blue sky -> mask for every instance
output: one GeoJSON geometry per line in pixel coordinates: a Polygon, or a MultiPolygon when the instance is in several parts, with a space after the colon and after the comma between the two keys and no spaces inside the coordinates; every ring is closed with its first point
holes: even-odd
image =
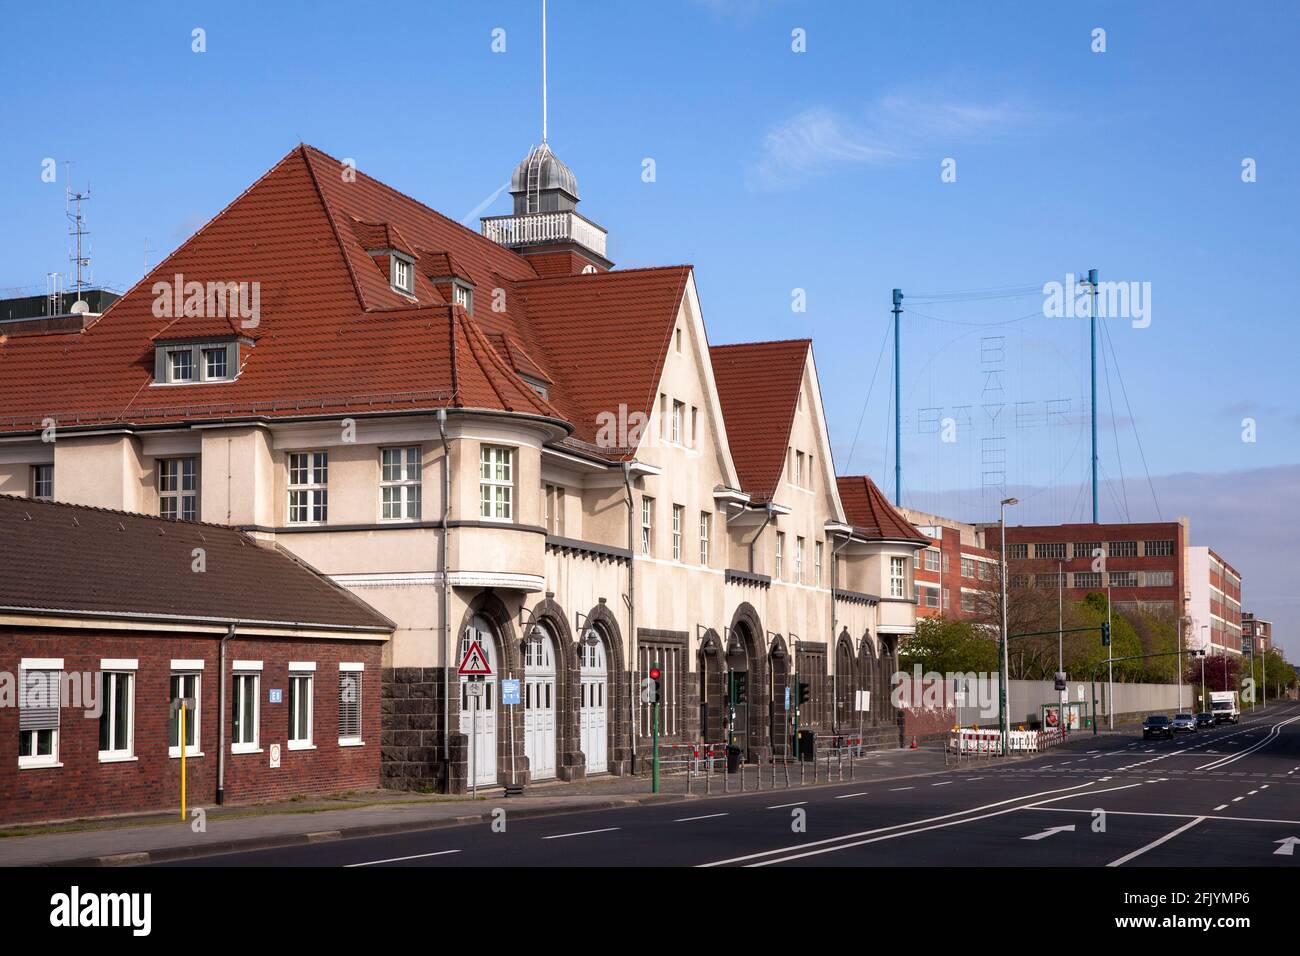
{"type": "MultiPolygon", "coordinates": [[[[1300,606],[1287,573],[1300,561],[1293,528],[1300,509],[1300,405],[1291,392],[1300,342],[1291,308],[1297,300],[1297,58],[1300,6],[1268,3],[1248,12],[1228,3],[812,3],[736,0],[598,4],[551,0],[550,144],[578,173],[585,213],[610,229],[611,255],[620,266],[694,263],[712,341],[813,336],[839,470],[870,473],[893,494],[889,352],[879,366],[892,287],[904,288],[904,502],[973,520],[989,517],[979,410],[992,401],[1024,409],[1024,427],[1006,427],[1007,486],[1024,496],[1023,522],[1085,518],[1087,340],[1083,322],[1041,317],[1042,292],[999,298],[934,296],[959,290],[1031,290],[1092,266],[1111,279],[1150,284],[1150,327],[1113,319],[1106,327],[1101,411],[1102,519],[1191,516],[1193,543],[1212,545],[1244,572],[1246,599],[1300,652],[1300,606]],[[964,406],[974,409],[953,443],[941,443],[926,422],[964,406]],[[986,350],[1002,335],[992,398],[986,350]],[[1241,162],[1255,159],[1258,181],[1242,183],[1241,162]],[[1242,418],[1256,420],[1257,441],[1242,442],[1242,418]],[[806,53],[791,51],[793,29],[806,30],[806,53]],[[1106,52],[1091,52],[1095,27],[1106,30],[1106,52]],[[943,160],[956,160],[956,182],[941,182],[943,160]],[[807,311],[792,311],[794,289],[806,291],[807,311]],[[644,159],[655,160],[655,182],[642,181],[644,159]]],[[[29,4],[7,8],[10,80],[0,92],[5,148],[0,153],[0,294],[43,290],[46,272],[67,269],[62,162],[74,159],[73,185],[89,184],[95,280],[125,288],[142,275],[146,237],[155,264],[299,141],[310,142],[459,219],[492,195],[540,133],[538,5],[535,1],[407,4],[400,23],[363,3],[29,4]],[[40,182],[43,158],[60,161],[58,184],[40,182]],[[191,52],[193,28],[206,29],[207,52],[191,52]],[[506,53],[490,50],[495,27],[505,29],[506,53]]]]}

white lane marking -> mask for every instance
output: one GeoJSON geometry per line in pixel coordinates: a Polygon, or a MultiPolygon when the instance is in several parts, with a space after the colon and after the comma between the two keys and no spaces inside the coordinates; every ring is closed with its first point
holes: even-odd
{"type": "Polygon", "coordinates": [[[574,832],[570,833],[541,837],[545,840],[549,840],[595,834],[607,832],[613,832],[622,828],[617,827],[606,828],[574,832]]]}
{"type": "Polygon", "coordinates": [[[864,796],[869,794],[866,792],[858,792],[860,793],[855,793],[840,795],[836,796],[835,799],[843,799],[864,796]]]}
{"type": "MultiPolygon", "coordinates": [[[[1010,798],[984,805],[935,817],[824,839],[802,846],[817,846],[844,840],[939,820],[944,820],[1027,799],[1072,791],[1083,791],[1092,786],[1091,782],[1070,787],[1010,798]]],[[[786,847],[729,859],[700,864],[701,868],[714,867],[788,852],[799,847],[786,847]]]]}
{"type": "Polygon", "coordinates": [[[911,786],[907,786],[909,787],[891,788],[889,792],[896,792],[914,789],[915,788],[911,786]]]}
{"type": "Polygon", "coordinates": [[[460,849],[454,849],[400,857],[369,861],[351,864],[347,864],[344,868],[362,867],[438,856],[454,854],[462,852],[460,849]]]}
{"type": "Polygon", "coordinates": [[[1049,828],[1037,833],[1021,837],[1021,840],[1038,841],[1061,832],[1075,832],[1076,829],[1074,825],[1066,825],[1064,826],[1049,828]]]}
{"type": "Polygon", "coordinates": [[[1170,840],[1189,829],[1197,825],[1206,818],[1202,816],[1198,816],[1187,823],[1154,841],[1108,864],[1108,868],[1119,867],[1152,849],[1170,840]]]}
{"type": "Polygon", "coordinates": [[[1229,804],[1223,804],[1214,808],[1216,812],[1221,811],[1228,808],[1229,804]]]}
{"type": "Polygon", "coordinates": [[[955,781],[945,781],[941,782],[932,784],[932,786],[940,786],[949,785],[955,781]]]}
{"type": "MultiPolygon", "coordinates": [[[[1170,813],[1106,810],[1107,815],[1112,816],[1159,817],[1175,819],[1191,819],[1198,815],[1189,813],[1170,813]]],[[[1291,826],[1300,826],[1300,820],[1292,820],[1230,816],[1215,817],[1220,821],[1277,824],[1291,826]]],[[[1062,807],[1036,806],[1021,808],[1033,812],[1045,812],[1087,814],[1095,813],[1095,809],[1062,807]]]]}
{"type": "Polygon", "coordinates": [[[1243,795],[1238,797],[1234,798],[1232,802],[1238,802],[1244,799],[1243,795]]]}
{"type": "Polygon", "coordinates": [[[720,817],[730,815],[726,812],[676,819],[672,822],[689,822],[720,817]]]}
{"type": "Polygon", "coordinates": [[[985,779],[984,777],[974,777],[970,778],[966,778],[966,782],[973,782],[985,779]]]}
{"type": "MultiPolygon", "coordinates": [[[[1026,808],[1021,806],[1009,808],[978,816],[965,818],[900,832],[887,834],[857,841],[789,855],[783,857],[747,864],[747,868],[761,867],[825,853],[834,852],[895,838],[964,824],[1016,812],[1026,808]]],[[[1090,791],[1086,794],[1075,793],[1053,798],[1042,803],[1088,795],[1093,795],[1138,787],[1143,784],[1131,784],[1124,786],[1097,791],[1090,791]]]]}
{"type": "Polygon", "coordinates": [[[770,806],[766,809],[780,809],[804,805],[809,801],[801,801],[797,802],[770,806]]]}
{"type": "Polygon", "coordinates": [[[1286,726],[1300,719],[1300,717],[1293,717],[1272,726],[1264,738],[1237,754],[1221,758],[1196,768],[1198,770],[1214,770],[1237,761],[1265,747],[1275,739],[1281,736],[1281,728],[1286,726]]]}

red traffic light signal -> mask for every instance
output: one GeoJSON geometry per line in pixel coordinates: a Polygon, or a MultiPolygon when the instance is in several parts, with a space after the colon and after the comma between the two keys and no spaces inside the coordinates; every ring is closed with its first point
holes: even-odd
{"type": "Polygon", "coordinates": [[[648,675],[652,680],[659,681],[661,678],[661,670],[656,666],[654,666],[649,669],[648,675]]]}

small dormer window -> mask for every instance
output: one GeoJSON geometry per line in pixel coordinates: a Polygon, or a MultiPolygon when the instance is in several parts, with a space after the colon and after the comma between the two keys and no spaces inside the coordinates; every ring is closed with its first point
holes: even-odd
{"type": "Polygon", "coordinates": [[[455,304],[460,306],[465,309],[467,313],[473,314],[473,290],[466,286],[456,283],[453,287],[453,299],[455,304]]]}
{"type": "Polygon", "coordinates": [[[408,295],[414,295],[414,278],[413,263],[409,260],[395,254],[392,257],[392,284],[393,288],[408,295]]]}
{"type": "Polygon", "coordinates": [[[224,379],[228,377],[228,353],[226,348],[207,348],[203,349],[204,369],[204,380],[224,379]]]}
{"type": "Polygon", "coordinates": [[[193,352],[189,349],[169,351],[169,382],[187,382],[193,380],[193,352]]]}

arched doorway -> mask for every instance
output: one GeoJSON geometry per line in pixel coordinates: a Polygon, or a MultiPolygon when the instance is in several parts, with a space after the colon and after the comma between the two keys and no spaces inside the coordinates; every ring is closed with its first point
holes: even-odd
{"type": "Polygon", "coordinates": [[[856,728],[856,693],[858,689],[857,669],[855,665],[853,647],[846,629],[841,634],[836,644],[835,659],[835,696],[836,700],[834,724],[835,731],[841,733],[851,731],[856,728]]]}
{"type": "Polygon", "coordinates": [[[524,725],[525,753],[528,758],[531,780],[552,779],[556,774],[556,641],[545,623],[536,623],[524,648],[524,725]]]}
{"type": "Polygon", "coordinates": [[[710,629],[706,634],[699,650],[700,698],[700,725],[703,742],[712,744],[723,742],[725,730],[725,718],[726,712],[723,651],[716,632],[710,629]]]}
{"type": "Polygon", "coordinates": [[[773,754],[778,756],[787,753],[790,746],[790,704],[787,696],[793,694],[790,684],[790,663],[788,650],[781,636],[777,635],[773,641],[769,657],[770,691],[769,701],[770,711],[770,740],[773,754]]]}
{"type": "Polygon", "coordinates": [[[881,704],[878,683],[878,671],[875,652],[868,632],[861,638],[859,648],[859,664],[862,677],[862,687],[868,694],[866,713],[859,714],[859,727],[878,725],[881,704]]]}
{"type": "Polygon", "coordinates": [[[609,767],[608,694],[608,655],[605,636],[598,627],[588,628],[580,647],[580,744],[585,759],[587,774],[607,772],[609,767]]]}
{"type": "Polygon", "coordinates": [[[460,729],[466,736],[469,749],[469,780],[476,785],[491,785],[497,782],[497,682],[498,664],[497,643],[494,629],[486,618],[476,614],[470,620],[463,633],[460,649],[460,659],[468,652],[472,642],[477,641],[488,661],[492,674],[477,681],[483,689],[477,696],[469,688],[471,681],[466,677],[460,677],[460,694],[461,702],[460,729]]]}

